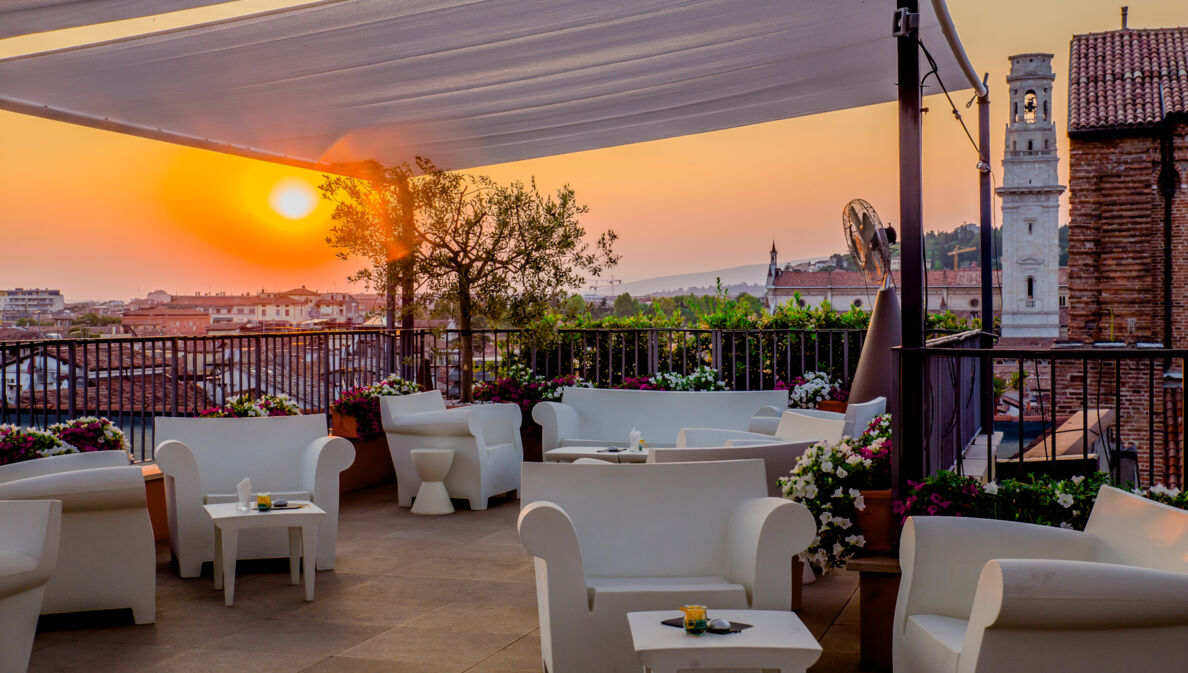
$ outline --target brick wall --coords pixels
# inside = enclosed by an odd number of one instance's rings
[[[1158,137],[1126,137],[1072,138],[1070,142],[1069,339],[1080,341],[1110,340],[1112,318],[1114,338],[1123,342],[1163,340],[1163,200],[1156,186],[1161,162]],[[1155,460],[1157,482],[1164,471],[1164,407],[1161,371],[1157,365],[1155,391],[1149,389],[1147,364],[1124,363],[1118,379],[1122,393],[1120,429],[1123,443],[1134,443],[1138,449],[1141,472],[1145,482],[1151,458]],[[1181,185],[1173,201],[1173,348],[1188,348],[1188,195],[1183,186],[1188,170],[1188,124],[1176,128],[1174,145]],[[1081,408],[1082,375],[1079,366],[1057,369],[1057,407],[1061,413]],[[1098,400],[1097,365],[1091,364],[1089,405],[1114,405],[1114,365],[1103,365],[1101,395]],[[1148,405],[1153,398],[1156,417],[1156,437],[1151,442]],[[1181,425],[1178,413],[1165,420],[1177,429]]]

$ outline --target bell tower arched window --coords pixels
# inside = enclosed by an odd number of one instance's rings
[[[1045,122],[1049,121],[1049,115],[1048,100],[1044,100],[1042,105],[1043,111],[1043,119]]]
[[[1037,103],[1037,98],[1034,91],[1028,90],[1024,96],[1024,123],[1036,123]]]
[[[1035,282],[1034,277],[1029,276],[1026,280],[1026,298],[1029,300],[1033,300],[1035,296]]]

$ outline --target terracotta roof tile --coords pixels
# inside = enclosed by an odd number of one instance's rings
[[[1188,27],[1152,29],[1127,29],[1073,36],[1070,47],[1069,90],[1069,132],[1151,126],[1163,120],[1159,90],[1162,83],[1164,109],[1169,113],[1188,113]]]

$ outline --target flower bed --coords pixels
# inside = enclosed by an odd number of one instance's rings
[[[0,465],[15,463],[47,456],[78,452],[76,448],[64,442],[52,433],[42,429],[2,424],[0,428]]]
[[[654,390],[665,391],[719,391],[730,390],[726,382],[719,379],[717,371],[708,366],[701,366],[686,375],[674,372],[664,372],[651,376],[629,377],[615,387],[621,389]]]
[[[74,447],[80,452],[87,452],[107,450],[128,450],[126,437],[121,429],[108,419],[90,416],[77,418],[63,423],[50,426],[49,431],[66,443]]]
[[[331,412],[355,419],[357,437],[367,439],[378,436],[383,433],[379,398],[383,396],[405,395],[421,392],[421,387],[415,382],[403,379],[397,375],[392,375],[370,386],[361,386],[345,390],[331,405]]]
[[[298,415],[300,410],[297,404],[287,394],[267,394],[256,396],[246,393],[238,396],[220,406],[209,408],[200,412],[199,416],[205,418],[244,417],[260,417]]]

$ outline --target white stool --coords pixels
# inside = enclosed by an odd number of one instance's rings
[[[452,514],[454,510],[449,495],[443,482],[450,469],[454,455],[453,449],[441,448],[427,449],[414,449],[410,451],[412,462],[422,482],[411,509],[412,514],[429,515]]]

